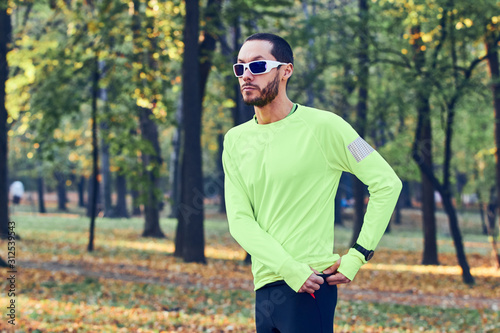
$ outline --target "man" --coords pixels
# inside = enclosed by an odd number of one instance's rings
[[[337,300],[337,285],[351,282],[361,266],[371,258],[374,250],[385,230],[401,190],[401,182],[387,162],[353,130],[351,126],[335,114],[295,104],[287,98],[286,88],[293,71],[293,53],[288,43],[277,35],[259,33],[248,37],[239,51],[238,63],[234,65],[234,73],[238,77],[244,102],[254,106],[255,118],[232,129],[225,136],[223,158],[225,174],[225,192],[228,221],[231,234],[251,256],[256,294],[256,324],[258,333],[332,332],[334,312]],[[356,243],[342,258],[333,252],[334,232],[334,199],[343,171],[353,173],[369,187],[370,197],[361,232]]]
[[[24,187],[22,182],[20,181],[14,181],[11,185],[9,189],[9,191],[12,197],[12,201],[14,205],[19,205],[24,194]]]

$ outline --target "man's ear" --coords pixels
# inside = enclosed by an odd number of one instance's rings
[[[284,76],[283,74],[283,79],[289,79],[293,73],[293,64],[289,63],[290,64],[285,65]]]

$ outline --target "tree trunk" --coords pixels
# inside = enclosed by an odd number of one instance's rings
[[[231,77],[233,84],[233,90],[235,94],[235,106],[232,110],[234,125],[235,126],[239,125],[247,121],[251,120],[254,116],[254,108],[251,106],[245,104],[242,97],[239,83]],[[241,47],[240,39],[241,37],[240,18],[236,16],[233,26],[234,30],[233,39],[233,63],[237,63],[237,52]],[[251,256],[248,252],[244,260],[244,264],[251,264]]]
[[[478,208],[481,221],[482,232],[484,236],[488,234],[488,231],[486,223],[485,205],[482,199],[482,198],[479,188],[478,190],[477,188],[476,193],[478,200]]]
[[[341,193],[338,192],[341,192],[340,188],[339,188],[335,197],[334,206],[335,207],[334,210],[335,213],[334,218],[334,225],[337,226],[344,226],[343,220],[342,217],[342,200]]]
[[[391,233],[392,229],[392,225],[394,218],[394,213],[393,213],[385,231],[384,234]]]
[[[60,211],[67,211],[67,207],[66,205],[67,201],[66,188],[66,178],[64,174],[60,172],[56,172],[55,171],[54,176],[56,179],[57,183],[57,187],[58,209]]]
[[[459,227],[457,213],[452,201],[452,197],[450,181],[450,169],[452,154],[451,144],[453,135],[453,128],[455,112],[455,106],[460,93],[457,89],[455,96],[450,101],[447,108],[448,114],[445,141],[445,156],[443,166],[443,186],[439,186],[437,187],[442,198],[443,205],[448,216],[450,229],[456,251],[457,259],[462,270],[462,276],[463,280],[466,284],[473,285],[475,282],[473,277],[470,272],[470,268],[468,264],[464,249],[461,232]],[[453,59],[457,59],[454,55]]]
[[[98,162],[98,152],[99,150],[97,138],[97,107],[99,76],[98,61],[98,57],[96,54],[94,62],[94,69],[92,77],[92,156],[93,160],[92,167],[92,192],[90,198],[90,217],[89,240],[87,248],[88,252],[92,252],[94,248],[95,220],[96,216],[98,193],[99,183],[98,179],[99,173]]]
[[[404,208],[411,208],[413,207],[412,202],[412,198],[410,186],[411,186],[410,182],[402,180],[403,186],[403,188],[399,199],[401,202],[401,207]]]
[[[159,184],[160,169],[162,164],[161,153],[158,136],[158,128],[151,108],[137,107],[141,134],[143,141],[147,143],[148,147],[146,151],[142,151],[141,159],[143,167],[143,173],[145,180],[142,190],[145,199],[144,208],[145,223],[142,235],[144,237],[164,238],[165,236],[160,227],[160,201],[163,197]],[[145,27],[141,23],[142,19],[140,9],[141,1],[133,0],[134,9],[132,26],[133,34],[133,40],[136,56],[135,61],[142,62],[146,69],[142,70],[157,70],[157,61],[153,58],[153,54],[156,50],[156,40],[153,36],[154,26],[154,18],[144,15],[145,21]],[[144,30],[149,32],[145,35],[150,45],[145,50],[142,38]],[[148,88],[148,82],[138,78],[138,82],[143,82],[144,86]],[[150,2],[146,3],[150,11]],[[155,96],[155,91],[152,91],[152,95]],[[152,99],[151,104],[156,102]]]
[[[426,84],[424,78],[421,78],[416,92],[417,98],[416,102],[418,118],[414,142],[413,143],[412,156],[419,167],[421,172],[422,210],[424,242],[424,246],[422,262],[423,265],[439,265],[438,256],[436,230],[434,187],[429,176],[423,172],[423,168],[433,170],[432,149],[432,131],[429,98],[429,88]],[[413,45],[414,49],[414,59],[417,70],[420,71],[425,67],[425,53],[421,51],[422,41],[420,37],[415,40]],[[420,36],[420,26],[414,26],[411,30],[412,36]]]
[[[309,6],[308,1],[302,1],[302,7],[303,11],[306,21],[306,26],[309,36],[314,36],[314,27],[311,23],[314,21],[316,14],[316,1],[312,0],[311,3],[311,13],[309,13]],[[307,65],[309,73],[312,73],[316,67],[314,55],[312,50],[314,43],[314,39],[311,37],[308,39],[307,58],[308,58]],[[310,107],[314,107],[315,94],[315,90],[312,84],[308,84],[306,88],[306,99],[307,97],[306,105]]]
[[[11,267],[8,263],[7,265],[7,262],[0,257],[0,267],[4,268]]]
[[[352,180],[354,204],[353,207],[353,227],[351,239],[351,245],[356,242],[362,227],[363,223],[364,216],[365,210],[365,202],[364,204],[365,196],[365,186],[355,175],[351,175]]]
[[[100,127],[102,135],[101,142],[101,173],[102,177],[101,188],[102,198],[103,217],[114,217],[112,202],[112,176],[110,170],[110,162],[109,145],[104,137],[107,129],[107,124],[101,123]],[[103,111],[106,112],[106,110]]]
[[[141,152],[141,156],[143,179],[142,196],[144,199],[144,229],[142,235],[144,237],[164,238],[165,236],[160,226],[160,199],[162,196],[162,192],[159,186],[159,181],[161,162],[161,152],[158,137],[158,128],[152,110],[149,108],[138,107],[137,109],[142,140],[149,146]],[[141,5],[142,1],[134,0],[132,3],[134,6],[132,21],[133,42],[134,46],[135,62],[143,63],[144,68],[143,71],[156,70],[157,64],[153,58],[153,54],[156,50],[156,40],[153,36],[154,26],[154,18],[146,15]],[[142,82],[145,88],[149,89],[147,80],[143,80],[137,75],[137,83]],[[144,39],[148,39],[149,47],[143,44]],[[149,11],[150,2],[146,2]],[[154,96],[156,92],[152,90],[151,95]],[[152,98],[151,103],[156,103]],[[145,24],[142,23],[144,17]],[[147,30],[147,34],[143,33]]]
[[[185,241],[185,235],[184,237],[185,231],[184,218],[180,209],[181,198],[180,197],[180,192],[179,195],[179,201],[177,205],[177,211],[175,214],[178,221],[176,229],[175,246],[174,252],[174,256],[177,257],[182,258],[183,256],[183,252]],[[183,179],[179,179],[179,183],[181,183]],[[181,191],[180,187],[178,191]],[[180,171],[181,175],[182,171]]]
[[[86,205],[87,209],[87,217],[91,217],[93,215],[91,214],[98,215],[101,209],[100,204],[99,204],[101,200],[100,199],[101,194],[99,182],[99,179],[97,179],[97,188],[98,189],[94,190],[94,174],[92,173],[90,177],[88,182],[87,195],[87,201]],[[94,206],[93,205],[94,195],[95,197],[96,202]],[[94,213],[91,212],[93,211]]]
[[[143,151],[141,156],[143,167],[143,171],[147,178],[147,182],[143,188],[147,199],[144,205],[145,224],[142,236],[145,237],[164,238],[165,236],[161,229],[159,216],[160,210],[161,190],[159,184],[159,175],[161,163],[161,157],[158,134],[158,129],[154,120],[152,119],[153,115],[151,109],[141,108],[140,112],[140,123],[142,138],[154,148],[154,153],[149,154]]]
[[[424,245],[422,261],[422,265],[439,265],[436,230],[434,187],[431,179],[425,173],[421,171],[421,176],[422,182],[421,186],[422,196],[422,211],[423,223]],[[433,168],[432,153],[432,138],[430,112],[429,100],[424,96],[420,96],[418,103],[419,125],[417,127],[418,134],[416,134],[414,143],[418,148],[418,156],[416,161],[418,165],[422,164],[432,169]]]
[[[237,80],[236,81],[232,75],[226,77],[227,86],[232,87],[234,106],[231,110],[232,111],[233,125],[236,126],[252,119],[254,115],[254,111],[253,107],[247,105],[243,102],[239,84]],[[228,61],[235,63],[237,62],[237,50],[239,50],[241,46],[240,40],[241,36],[240,20],[240,16],[235,16],[232,22],[232,45],[230,46],[225,35],[218,36],[221,43],[222,52]],[[248,252],[244,260],[244,264],[251,264],[251,257]],[[225,196],[222,194],[221,198],[224,202],[221,202],[221,206],[224,205],[224,211],[225,209]],[[221,188],[224,189],[224,177],[222,177]],[[220,25],[218,30],[223,32],[224,26]]]
[[[439,265],[436,232],[435,208],[434,195],[434,189],[431,182],[425,174],[421,173],[422,181],[422,205],[424,240],[424,244],[422,262],[423,265]]]
[[[9,222],[8,205],[8,138],[7,134],[8,130],[7,120],[8,116],[7,110],[5,104],[5,99],[6,95],[5,86],[9,73],[8,68],[7,57],[11,35],[11,18],[7,11],[8,4],[6,0],[0,2],[0,238],[7,238],[9,233],[8,226]]]
[[[136,190],[131,190],[132,202],[132,216],[141,216],[142,214],[142,213],[139,201],[139,192]]]
[[[342,117],[347,120],[349,118],[349,114],[352,113],[352,108],[349,102],[349,96],[351,96],[354,91],[356,86],[353,81],[351,71],[352,71],[350,62],[346,62],[343,67],[343,93],[341,94],[340,107],[340,113]],[[346,191],[342,187],[342,180],[346,176],[342,176],[340,181],[339,188],[336,195],[335,202],[335,225],[344,226],[342,215],[343,210],[342,201],[342,193]],[[360,229],[355,233],[353,230],[353,234],[359,235]],[[356,218],[356,214],[355,216],[352,218]]]
[[[100,126],[101,132],[101,173],[102,177],[101,188],[102,197],[103,217],[114,217],[114,214],[112,200],[112,177],[110,169],[110,161],[109,144],[107,139],[108,129],[108,124],[105,122],[101,122]],[[100,93],[100,98],[104,104],[103,113],[107,114],[109,110],[107,93],[108,94],[107,88],[102,87],[99,89]],[[106,75],[106,62],[103,60],[99,60],[99,68],[100,76],[104,78]]]
[[[239,125],[253,118],[254,114],[254,107],[246,105],[243,101],[239,84],[237,80],[236,81],[232,75],[231,80],[234,93],[234,99],[235,105],[232,109],[232,113],[234,126]],[[237,61],[237,52],[241,47],[240,39],[241,35],[240,22],[239,17],[236,17],[233,26],[234,31],[232,45],[233,43],[233,57],[231,61],[235,64]]]
[[[118,218],[128,218],[129,216],[127,208],[127,204],[126,200],[127,190],[126,178],[125,175],[119,173],[116,177],[116,183],[117,201],[115,209],[115,213],[114,216]]]
[[[360,23],[358,59],[359,70],[358,79],[358,100],[356,117],[355,128],[360,136],[364,137],[366,133],[367,105],[368,101],[368,85],[370,62],[368,53],[369,43],[369,30],[368,25],[369,13],[368,0],[359,0],[358,4],[359,10],[358,14]],[[354,207],[354,220],[353,231],[351,239],[351,244],[355,243],[361,230],[363,222],[365,210],[365,185],[353,175],[353,189],[355,202]]]
[[[443,165],[443,186],[437,187],[442,198],[444,207],[448,217],[450,229],[456,251],[457,259],[462,270],[462,276],[463,280],[466,284],[473,285],[475,282],[470,272],[470,268],[467,261],[464,249],[461,232],[459,227],[457,213],[452,201],[453,196],[451,188],[450,179],[452,152],[452,143],[455,114],[455,106],[461,92],[461,86],[463,85],[458,83],[458,73],[454,70],[455,93],[447,103],[447,115],[445,141],[445,149]],[[451,48],[453,68],[457,68],[457,59],[455,37],[454,32],[454,28],[450,29]],[[458,186],[462,186],[466,181],[466,177],[464,182],[457,181]],[[468,76],[467,74],[464,79],[467,80]],[[460,187],[457,192],[461,193]]]
[[[238,81],[232,75],[227,77],[227,86],[231,86],[234,94],[233,99],[235,106],[231,109],[234,127],[252,119],[254,115],[254,108],[245,104],[243,101]],[[241,39],[240,16],[235,16],[232,22],[232,44],[230,47],[225,35],[222,34],[218,37],[221,42],[222,53],[226,57],[227,61],[231,61],[233,63],[237,63],[237,50],[241,49],[240,37]],[[251,257],[248,252],[244,260],[244,264],[251,264]],[[220,25],[218,30],[223,32],[224,26]],[[220,187],[224,187],[223,181]],[[220,204],[225,205],[225,202]]]
[[[455,89],[454,95],[446,102],[446,109],[445,148],[443,166],[443,180],[442,185],[435,175],[432,162],[432,143],[429,98],[429,88],[426,83],[425,76],[421,79],[420,86],[417,92],[419,98],[417,102],[419,114],[416,137],[415,142],[421,141],[418,147],[414,145],[413,155],[426,181],[430,183],[429,185],[439,192],[441,196],[444,208],[447,214],[458,261],[462,269],[462,276],[463,280],[466,284],[473,285],[475,282],[470,272],[470,268],[467,261],[464,249],[456,211],[452,201],[452,192],[450,182],[450,177],[452,153],[452,146],[453,130],[455,114],[455,106],[477,62],[472,62],[470,67],[466,72],[464,79],[460,81],[458,73],[456,70],[453,74]],[[454,34],[455,30],[453,26],[447,32],[446,18],[442,23],[443,28],[441,45],[448,33],[449,33],[451,44],[451,52],[452,68],[457,69],[458,58],[456,52],[456,46]],[[415,41],[415,59],[417,70],[421,71],[425,62],[425,56],[421,49],[421,43],[420,30],[417,26],[412,32],[418,33],[418,37]],[[434,55],[434,60],[431,66],[431,70],[435,69],[440,46],[439,45]],[[433,243],[435,243],[435,222],[432,231]],[[423,193],[424,200],[431,196],[430,189],[428,194]],[[425,249],[424,250],[424,260],[426,260]],[[450,8],[446,13],[452,13]],[[453,14],[451,14],[451,21],[453,21]],[[434,199],[432,195],[432,200],[434,205]],[[416,151],[420,148],[420,152]]]
[[[37,180],[37,189],[38,199],[39,213],[46,213],[45,203],[44,198],[44,193],[45,189],[43,175],[41,169],[41,163],[39,162],[37,173],[38,173]]]
[[[203,42],[199,46],[199,61],[200,65],[199,70],[200,79],[199,83],[200,89],[199,93],[201,106],[202,105],[205,93],[209,75],[212,65],[213,54],[216,48],[216,36],[217,38],[216,30],[219,25],[222,0],[208,0],[205,11],[205,18],[204,20],[206,23]]]
[[[199,24],[199,5],[194,1],[186,0],[186,9],[190,8],[190,15],[186,14],[184,37],[185,44],[183,68],[182,125],[181,145],[182,157],[180,172],[180,200],[177,212],[178,222],[176,236],[176,247],[174,255],[181,256],[186,261],[205,262],[204,251],[204,235],[203,226],[204,212],[203,201],[204,197],[203,190],[203,178],[201,164],[201,127],[202,103],[216,45],[216,39],[215,28],[220,26],[219,14],[221,9],[222,0],[208,0],[205,12],[205,18],[206,24],[203,42],[198,46]],[[198,86],[199,90],[195,91],[191,88],[193,84]],[[190,98],[186,91],[191,91]],[[197,98],[193,99],[194,94]]]
[[[171,164],[170,173],[171,194],[170,201],[171,207],[170,218],[177,218],[178,210],[178,206],[180,199],[180,182],[181,166],[180,159],[182,143],[181,144],[182,132],[182,103],[180,100],[176,115],[177,127],[175,131],[173,136],[172,143],[173,148],[170,157],[170,166]],[[181,240],[183,236],[179,234],[180,230],[177,228],[176,235],[176,242]],[[182,249],[181,245],[177,246],[176,244],[176,248]],[[180,254],[177,255],[181,256]]]
[[[201,127],[202,105],[200,82],[201,75],[199,58],[200,52],[198,41],[199,37],[199,5],[197,0],[186,0],[186,9],[184,39],[183,81],[183,139],[181,199],[179,209],[178,223],[183,224],[183,236],[182,258],[187,262],[206,262],[204,251],[204,232],[203,223],[204,219],[202,163],[201,154]]]
[[[496,193],[496,187],[492,187],[490,191],[490,201],[487,208],[487,220],[485,226],[487,233],[489,239],[491,244],[492,249],[491,254],[493,264],[497,269],[500,268],[500,255],[498,254],[498,250],[496,242],[495,226],[496,220],[498,201]]]
[[[85,199],[84,195],[85,191],[86,178],[84,176],[80,176],[80,179],[78,183],[78,207],[86,207]]]
[[[490,32],[486,37],[486,47],[488,54],[488,59],[487,57],[491,78],[491,83],[493,98],[493,102],[495,118],[495,137],[496,151],[495,155],[496,159],[496,185],[497,189],[500,189],[500,64],[498,48],[498,37],[495,32]],[[500,267],[500,256],[496,248],[496,244],[492,244],[494,253],[497,258],[497,267]],[[500,206],[500,195],[497,195],[497,210]],[[499,221],[499,227],[500,225],[500,219]]]
[[[239,83],[235,83],[234,87],[237,94],[235,106],[232,110],[233,112],[234,125],[236,126],[250,120],[254,117],[254,109],[252,106],[246,105],[243,101],[240,91]]]
[[[401,225],[402,210],[401,205],[402,207],[402,200],[398,199],[398,202],[397,200],[394,216],[394,223],[397,225]]]
[[[446,192],[445,195],[441,194],[444,207],[449,219],[450,229],[454,243],[459,264],[462,269],[462,276],[463,280],[466,284],[473,285],[475,282],[473,277],[470,272],[470,268],[467,261],[464,249],[463,244],[461,233],[459,227],[458,220],[455,208],[452,202],[452,197]]]
[[[204,39],[200,46],[199,53],[200,51],[200,83],[199,81],[200,89],[200,97],[201,109],[203,106],[203,101],[209,76],[212,65],[212,60],[216,47],[216,39],[217,37],[216,30],[220,25],[220,17],[219,13],[221,12],[222,0],[208,0],[205,11],[205,20],[206,24],[204,34]],[[219,173],[222,168],[222,164],[221,157],[220,157]],[[220,147],[221,139],[222,138],[218,137],[218,142]],[[220,178],[217,174],[214,180],[219,180]],[[200,133],[201,131],[201,124],[200,126]],[[221,153],[222,149],[219,150]],[[200,114],[202,113],[202,108]]]
[[[43,178],[39,176],[38,178],[37,176],[37,184],[38,204],[38,209],[39,213],[46,213],[46,211],[44,199],[44,182]]]

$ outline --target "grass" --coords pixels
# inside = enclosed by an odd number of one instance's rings
[[[160,225],[168,238],[163,240],[140,238],[144,222],[140,219],[98,219],[96,230],[96,250],[92,253],[86,253],[89,222],[88,218],[71,215],[60,216],[53,214],[45,216],[19,212],[11,215],[23,240],[16,242],[17,261],[37,264],[32,267],[19,267],[17,283],[18,324],[17,332],[253,332],[253,294],[249,267],[241,264],[245,254],[229,235],[227,224],[223,219],[209,219],[205,223],[207,265],[184,263],[172,256],[176,221],[164,218]],[[418,266],[422,243],[418,222],[409,218],[414,212],[406,212],[407,219],[402,226],[394,226],[393,231],[383,237],[373,263],[361,271],[351,286],[341,289],[336,315],[336,332],[500,332],[500,313],[498,309],[500,294],[500,274],[488,265],[489,247],[486,237],[477,232],[464,235],[468,256],[478,284],[473,289],[463,285],[456,267],[452,242],[446,231],[446,220],[439,216],[439,244],[441,267]],[[341,252],[347,248],[351,232],[347,228],[336,228],[336,245]],[[7,304],[10,298],[6,294],[7,281],[1,281],[0,304]],[[480,229],[472,215],[464,224],[469,232]],[[5,315],[0,321],[0,330],[6,331],[9,327]],[[449,300],[446,306],[430,302],[431,296],[438,300]],[[5,257],[6,243],[2,242],[0,256]],[[374,300],[364,298],[371,292],[379,299]]]

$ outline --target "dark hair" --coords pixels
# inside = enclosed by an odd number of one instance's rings
[[[290,45],[286,40],[279,36],[269,33],[257,33],[248,37],[245,42],[253,40],[258,40],[267,41],[272,44],[272,48],[271,53],[276,59],[278,61],[286,63],[293,63],[293,52]]]

